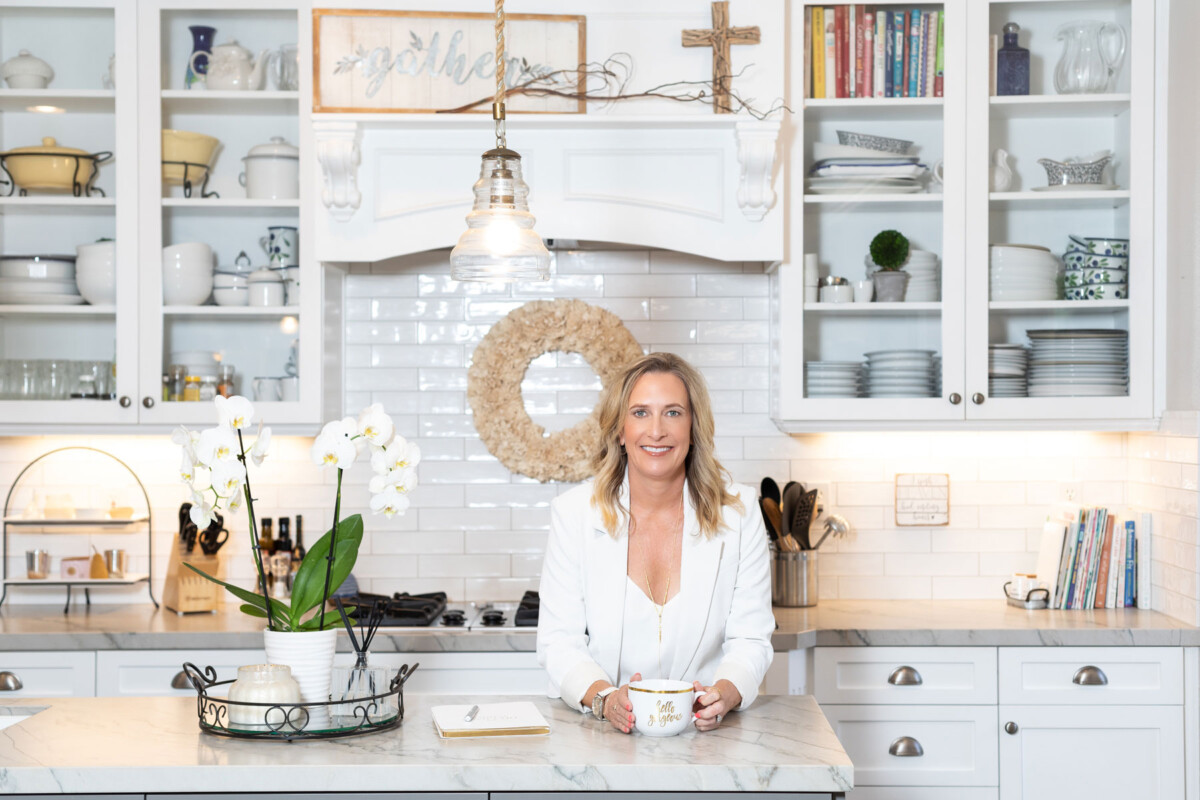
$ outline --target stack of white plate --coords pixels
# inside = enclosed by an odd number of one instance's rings
[[[806,365],[806,398],[851,398],[860,396],[862,363],[853,361],[808,361]]]
[[[989,395],[993,397],[1028,397],[1027,387],[1028,351],[1022,344],[1003,343],[989,345]]]
[[[84,299],[79,293],[76,281],[75,267],[76,255],[55,255],[51,256],[0,256],[0,304],[35,305],[74,305],[83,303]]]
[[[994,301],[1038,301],[1059,299],[1059,277],[1061,266],[1059,261],[1047,248],[1031,245],[1002,244],[990,246],[990,298]]]
[[[1099,329],[1069,329],[1065,330],[1027,330],[1031,343],[1028,376],[1028,393],[1030,397],[1076,396],[1122,396],[1128,394],[1128,332],[1123,330]]]
[[[940,272],[937,254],[928,251],[918,250],[910,250],[909,258],[903,269],[911,275],[910,279],[907,285],[904,300],[908,302],[937,302],[940,298]]]
[[[935,350],[887,350],[866,353],[867,362],[864,372],[864,396],[874,398],[931,397],[940,395],[939,362],[935,361]]]

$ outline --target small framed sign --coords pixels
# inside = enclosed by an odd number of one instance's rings
[[[469,111],[489,114],[495,89],[495,16],[483,13],[419,11],[313,9],[314,73],[314,113],[426,113],[456,109],[481,101]],[[575,93],[586,58],[586,17],[574,15],[508,14],[506,29],[505,84],[510,90],[541,77],[551,89]],[[506,103],[509,113],[586,113],[586,101],[578,97],[511,95]]]
[[[909,526],[929,527],[938,526],[947,526],[949,522],[949,495],[950,487],[948,474],[896,474],[895,479],[895,523],[898,527]]]

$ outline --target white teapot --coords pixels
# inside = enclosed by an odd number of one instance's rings
[[[206,88],[210,90],[260,90],[264,87],[266,74],[271,54],[270,49],[264,49],[259,55],[257,60],[252,60],[252,53],[234,40],[225,44],[214,46],[212,52],[196,51],[191,54],[190,63],[193,72],[199,74],[195,61],[198,56],[203,55],[207,56]]]

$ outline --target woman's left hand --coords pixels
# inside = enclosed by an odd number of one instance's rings
[[[696,700],[693,708],[696,728],[701,731],[715,730],[728,712],[740,705],[742,698],[736,687],[729,680],[721,679],[711,686],[706,687],[698,681],[694,681],[694,690],[704,693]]]

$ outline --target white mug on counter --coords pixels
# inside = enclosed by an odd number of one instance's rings
[[[255,401],[262,401],[271,402],[283,400],[281,379],[276,377],[264,377],[260,376],[252,379],[253,396]]]
[[[278,379],[280,387],[280,399],[285,402],[294,402],[299,400],[299,378],[296,376],[286,376]]]
[[[698,694],[689,682],[680,680],[652,679],[629,683],[628,695],[633,711],[635,728],[644,735],[658,737],[672,736],[681,732],[694,723],[693,704]]]
[[[854,299],[854,303],[867,303],[872,301],[874,292],[874,281],[870,279],[855,281],[853,285]]]

